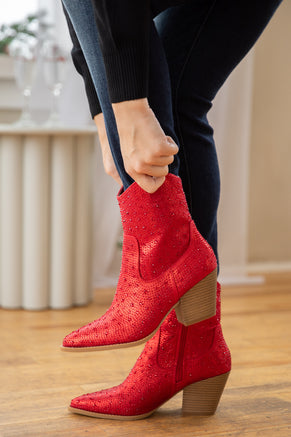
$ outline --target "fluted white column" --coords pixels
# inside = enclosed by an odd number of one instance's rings
[[[50,289],[50,306],[53,308],[63,308],[70,307],[73,303],[73,289],[74,283],[73,279],[74,245],[74,222],[75,218],[74,213],[74,144],[72,135],[56,135],[52,137],[51,154],[51,256]]]
[[[74,283],[74,304],[79,305],[84,305],[91,299],[93,287],[92,284],[92,244],[93,237],[92,232],[92,214],[93,210],[92,181],[92,169],[93,147],[92,137],[88,136],[78,136],[76,147],[76,170],[75,215],[75,230],[74,234],[75,238]]]
[[[1,272],[0,279],[0,303],[3,308],[17,308],[21,306],[22,300],[22,150],[21,137],[17,135],[2,135],[0,141],[1,154],[0,175],[0,212],[1,216],[0,233],[0,256]]]
[[[24,137],[23,152],[23,309],[40,309],[47,308],[49,304],[49,164],[49,136],[29,135]]]
[[[90,302],[92,291],[92,214],[93,204],[92,185],[92,169],[95,128],[24,128],[7,125],[0,125],[0,306],[7,308],[21,308],[35,310],[46,308],[66,308],[75,304],[82,305]]]

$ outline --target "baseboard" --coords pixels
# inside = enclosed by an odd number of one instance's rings
[[[270,262],[252,263],[248,263],[246,267],[246,271],[251,274],[260,272],[261,273],[266,273],[287,272],[291,272],[291,260],[290,262],[286,261],[288,262]]]
[[[268,273],[291,272],[291,262],[263,262],[259,263],[249,263],[243,266],[223,266],[219,275],[219,281],[224,285],[250,285],[263,284],[265,281],[265,277]]]

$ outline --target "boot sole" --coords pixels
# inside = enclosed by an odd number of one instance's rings
[[[223,374],[197,382],[185,387],[183,390],[182,413],[187,415],[206,416],[215,414],[217,407],[229,376],[230,372],[228,372]],[[95,418],[130,421],[143,419],[150,416],[169,400],[169,399],[157,408],[147,413],[139,415],[130,416],[114,415],[98,413],[71,407],[67,408],[70,412]]]
[[[177,318],[179,322],[186,326],[189,326],[212,317],[216,314],[216,302],[217,280],[217,269],[215,268],[214,270],[183,295],[180,299],[168,312],[154,331],[146,337],[139,340],[127,343],[113,344],[109,345],[86,347],[72,347],[60,346],[60,350],[67,352],[89,352],[109,350],[132,347],[140,345],[146,342],[153,337],[172,310],[175,309]]]

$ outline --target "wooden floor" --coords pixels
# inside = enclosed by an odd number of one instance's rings
[[[261,436],[284,437],[291,436],[291,273],[282,273],[267,276],[265,285],[223,288],[223,325],[225,336],[232,351],[233,369],[216,415],[211,417],[190,417],[181,415],[181,396],[177,395],[149,418],[141,421],[123,422],[105,420],[70,414],[67,409],[70,399],[85,392],[93,391],[121,382],[132,367],[142,347],[97,353],[73,354],[60,352],[58,347],[65,334],[102,314],[106,306],[99,304],[103,295],[109,303],[113,290],[101,291],[90,306],[63,311],[49,311],[37,312],[0,310],[0,366],[0,437],[65,436],[152,436]]]

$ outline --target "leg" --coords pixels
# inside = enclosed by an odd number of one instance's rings
[[[212,101],[219,89],[231,72],[251,48],[265,27],[280,2],[276,0],[265,1],[263,8],[261,1],[203,0],[193,0],[180,6],[169,9],[158,16],[156,20],[156,25],[163,43],[169,67],[172,87],[175,127],[180,145],[180,173],[191,214],[199,230],[209,243],[217,255],[217,232],[216,215],[219,198],[219,173],[212,128],[207,121],[207,113],[212,105]]]
[[[149,104],[160,124],[165,134],[173,138],[177,145],[179,143],[178,138],[175,131],[174,126],[171,86],[169,72],[169,70],[162,43],[155,26],[153,22],[152,27],[150,45],[149,85],[149,93],[148,98]],[[169,172],[178,175],[179,165],[179,159],[177,155],[175,155],[174,163],[169,166]]]
[[[101,52],[98,41],[98,34],[94,18],[94,12],[92,7],[91,0],[62,0],[70,18],[79,41],[87,63],[100,103],[104,116],[107,134],[114,162],[120,176],[125,189],[133,182],[129,175],[125,171],[121,154],[118,133],[114,115],[110,101],[108,91],[105,69]]]
[[[110,101],[108,92],[105,69],[101,52],[98,41],[98,32],[96,26],[91,0],[84,0],[80,1],[70,0],[63,0],[63,3],[70,17],[84,54],[101,106],[105,121],[107,134],[111,150],[116,167],[126,190],[133,181],[130,176],[125,171],[121,154],[118,134],[114,115]],[[149,102],[159,121],[166,134],[170,136],[177,142],[174,130],[174,124],[172,112],[171,88],[167,64],[162,45],[153,23],[151,35],[151,45],[153,49],[150,56],[149,87]],[[176,157],[174,162],[170,167],[170,172],[174,174],[178,174],[178,158]]]

